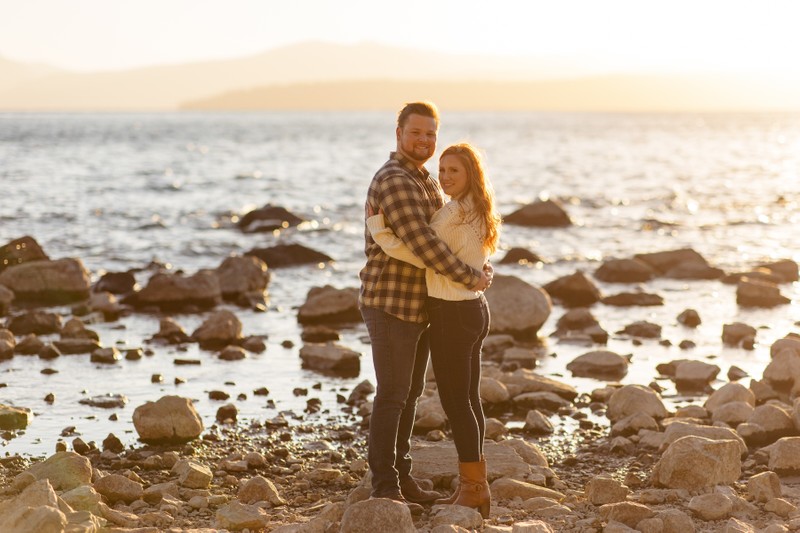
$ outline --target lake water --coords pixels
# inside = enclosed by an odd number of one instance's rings
[[[1,444],[6,453],[49,455],[62,429],[73,425],[84,440],[100,442],[112,431],[128,445],[136,441],[130,416],[137,405],[169,393],[191,397],[208,427],[221,403],[208,400],[208,390],[226,390],[239,409],[241,419],[265,420],[287,411],[319,424],[348,419],[335,400],[365,378],[375,382],[363,325],[343,330],[342,344],[363,353],[361,374],[355,378],[335,378],[300,369],[297,309],[313,286],[356,287],[363,260],[363,201],[369,180],[394,148],[393,113],[0,114],[0,244],[25,235],[34,236],[51,258],[80,257],[96,281],[103,272],[139,268],[155,260],[189,272],[218,266],[226,256],[280,243],[300,243],[334,257],[333,265],[273,269],[266,314],[233,308],[244,324],[244,335],[268,335],[267,351],[239,362],[225,362],[191,344],[187,351],[157,346],[153,356],[109,366],[91,364],[87,356],[64,356],[50,362],[20,355],[0,364],[0,402],[32,408],[36,416],[24,434]],[[538,198],[560,198],[575,223],[570,228],[548,229],[505,226],[496,260],[512,247],[526,247],[546,259],[544,265],[496,267],[498,271],[540,285],[579,269],[591,274],[604,259],[629,257],[636,253],[693,247],[713,265],[732,273],[772,259],[800,259],[796,236],[800,198],[800,114],[659,114],[443,113],[439,147],[467,139],[483,149],[502,215]],[[613,334],[607,349],[634,356],[625,383],[648,383],[656,377],[656,364],[692,356],[721,366],[720,378],[734,364],[760,379],[773,340],[798,329],[800,294],[797,283],[780,287],[793,303],[773,309],[743,309],[735,304],[735,287],[718,282],[658,279],[643,286],[665,297],[665,306],[618,308],[597,304],[591,310],[609,333],[639,319],[659,323],[673,347],[646,340],[640,347]],[[572,378],[564,366],[589,348],[546,339],[565,310],[557,305],[541,332],[550,355],[540,362],[539,371],[575,385],[583,393],[603,385],[600,381]],[[267,203],[281,205],[311,221],[277,234],[243,234],[235,228],[236,217]],[[92,324],[105,345],[137,347],[158,330],[158,316],[135,314],[118,322]],[[721,346],[722,324],[742,321],[759,328],[755,351]],[[130,400],[125,408],[110,410],[78,405],[79,399],[109,393],[124,394]],[[688,306],[698,310],[704,323],[694,331],[681,327],[674,317]],[[190,333],[207,315],[173,315]],[[310,396],[322,399],[323,412],[307,415],[302,412]],[[596,282],[605,295],[630,290],[632,286]],[[201,366],[174,366],[175,357],[201,358]],[[676,347],[685,338],[698,345],[688,353]],[[667,400],[683,401],[665,381]],[[263,385],[271,391],[266,398],[251,393]],[[162,384],[150,383],[154,372],[165,376]],[[292,394],[295,387],[309,388],[308,396]],[[43,401],[48,392],[56,395],[52,405]],[[40,374],[43,368],[59,370],[55,375]]]

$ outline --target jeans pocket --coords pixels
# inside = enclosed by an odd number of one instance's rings
[[[459,302],[455,309],[457,317],[459,329],[471,339],[478,339],[484,336],[486,327],[486,320],[487,316],[482,306],[472,303],[477,301],[469,300],[465,302]]]

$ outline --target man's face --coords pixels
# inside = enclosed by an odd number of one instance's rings
[[[410,114],[403,128],[397,127],[397,149],[407,157],[413,161],[420,167],[435,153],[438,126],[435,118],[414,114]]]

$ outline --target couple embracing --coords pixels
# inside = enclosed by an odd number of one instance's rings
[[[377,385],[370,422],[368,461],[372,476],[372,497],[392,499],[406,503],[415,511],[420,511],[420,503],[449,503],[478,509],[484,517],[489,517],[490,497],[483,447],[485,420],[480,398],[481,348],[489,329],[489,310],[482,292],[489,286],[493,272],[487,258],[496,249],[500,220],[495,210],[493,194],[478,151],[466,142],[447,147],[440,156],[438,183],[423,166],[435,153],[439,122],[438,110],[431,102],[408,103],[398,114],[396,133],[397,147],[373,178],[365,200],[367,265],[361,270],[360,309],[370,336]],[[423,391],[429,352],[441,402],[450,423],[459,462],[459,486],[449,498],[424,488],[411,476],[410,443],[417,401]],[[451,198],[445,204],[442,191]]]

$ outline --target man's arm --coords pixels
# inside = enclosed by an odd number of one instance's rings
[[[472,268],[456,257],[450,250],[435,234],[427,222],[427,217],[424,209],[420,202],[420,196],[417,187],[408,177],[398,174],[387,177],[382,181],[378,196],[380,207],[388,223],[396,235],[425,266],[469,288],[481,289],[481,285],[486,282],[485,274]]]
[[[384,220],[383,214],[378,214],[367,219],[366,223],[372,237],[385,253],[391,257],[401,261],[409,263],[419,268],[426,268],[425,264],[392,232],[391,228],[386,227]]]

